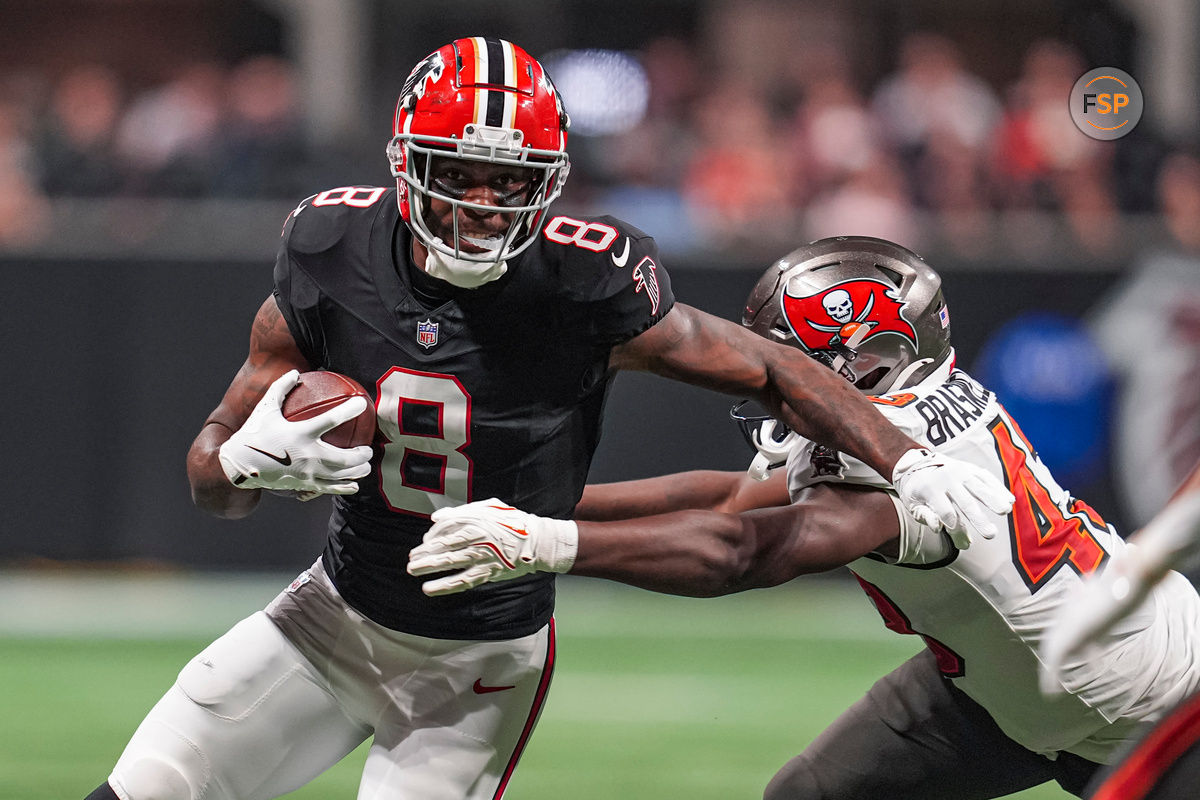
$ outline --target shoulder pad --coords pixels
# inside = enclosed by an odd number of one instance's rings
[[[395,188],[360,186],[356,187],[340,187],[322,192],[305,199],[290,214],[285,224],[283,235],[285,246],[289,251],[309,254],[327,251],[341,241],[350,227],[361,224],[369,224],[375,218],[380,203],[394,202]]]

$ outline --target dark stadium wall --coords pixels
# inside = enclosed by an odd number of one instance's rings
[[[71,562],[144,562],[204,568],[301,569],[317,555],[323,540],[328,501],[301,504],[270,496],[250,519],[234,522],[211,519],[191,505],[184,464],[187,447],[246,355],[251,318],[271,288],[270,267],[247,263],[69,262],[0,260],[6,278],[5,309],[0,324],[9,376],[0,395],[0,413],[6,424],[0,480],[0,556],[9,567],[43,560]],[[727,413],[734,400],[650,376],[618,375],[608,406],[604,436],[591,471],[594,481],[618,480],[694,468],[742,468],[750,454]],[[969,368],[987,333],[1019,312],[1037,308],[1081,315],[1114,280],[1116,275],[946,271],[945,291],[952,310],[960,362]],[[757,270],[674,268],[671,275],[679,300],[735,320]],[[1121,519],[1105,486],[1076,489],[1113,522]]]

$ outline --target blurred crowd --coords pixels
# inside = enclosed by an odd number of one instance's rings
[[[651,41],[637,53],[649,80],[649,108],[641,122],[623,133],[572,139],[574,167],[566,201],[626,216],[672,246],[738,247],[745,243],[812,238],[852,230],[971,257],[989,240],[980,233],[1003,213],[1055,218],[1082,251],[1104,253],[1120,235],[1119,215],[1160,210],[1152,187],[1162,158],[1118,163],[1124,144],[1094,141],[1076,130],[1066,110],[1069,87],[1091,66],[1065,41],[1039,40],[1021,55],[1020,75],[1008,86],[992,86],[977,75],[953,40],[924,31],[904,39],[893,71],[868,83],[858,76],[852,54],[832,45],[770,83],[725,70],[716,78],[696,46],[672,37]],[[102,65],[79,66],[51,82],[25,76],[0,76],[0,242],[37,235],[45,199],[63,197],[300,198],[347,178],[326,167],[327,149],[308,146],[301,123],[301,104],[292,65],[277,56],[259,56],[234,65],[192,63],[165,84],[134,88]],[[378,180],[386,183],[381,131],[379,148],[358,157],[379,159]]]
[[[904,39],[895,69],[869,86],[856,77],[855,65],[843,48],[830,47],[778,81],[740,80],[736,74],[718,82],[705,75],[694,51],[674,40],[654,41],[643,54],[651,82],[651,111],[643,123],[594,159],[597,164],[616,163],[607,181],[676,191],[695,228],[711,241],[736,245],[802,229],[808,239],[851,230],[970,256],[990,240],[978,234],[1001,212],[1016,218],[1029,214],[1056,218],[1083,251],[1105,252],[1120,234],[1119,214],[1157,211],[1153,190],[1157,160],[1118,162],[1130,142],[1099,142],[1086,137],[1074,126],[1067,112],[1067,98],[1074,82],[1091,67],[1071,45],[1059,40],[1036,41],[1021,57],[1020,75],[1010,86],[992,86],[973,73],[955,42],[926,31]],[[1148,139],[1149,125],[1139,133],[1141,143]]]
[[[293,66],[281,58],[264,54],[229,67],[207,62],[186,65],[172,81],[135,90],[111,69],[95,63],[76,67],[51,84],[33,72],[0,77],[0,205],[20,206],[20,214],[0,212],[0,242],[43,234],[45,200],[53,198],[195,198],[199,197],[290,198],[311,194],[318,163],[303,137]]]

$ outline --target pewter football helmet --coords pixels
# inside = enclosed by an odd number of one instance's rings
[[[798,347],[840,373],[866,394],[881,395],[918,383],[933,372],[951,353],[949,319],[939,275],[914,253],[889,241],[868,237],[848,236],[822,239],[792,251],[769,267],[750,293],[743,316],[743,325],[772,340]]]
[[[852,236],[822,239],[792,251],[769,267],[750,293],[743,315],[743,326],[771,340],[798,347],[840,374],[866,394],[882,395],[916,384],[936,370],[951,355],[949,319],[938,274],[914,253],[894,243],[870,237]],[[783,465],[796,435],[771,417],[747,413],[743,402],[733,407],[730,413],[757,454],[748,471],[756,480],[765,480],[770,470]]]

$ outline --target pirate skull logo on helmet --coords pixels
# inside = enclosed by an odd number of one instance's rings
[[[949,320],[938,274],[913,252],[893,243],[869,237],[848,236],[823,239],[792,251],[770,267],[751,291],[742,323],[759,334],[802,349],[835,368],[865,393],[883,394],[918,382],[933,372],[951,354]]]

